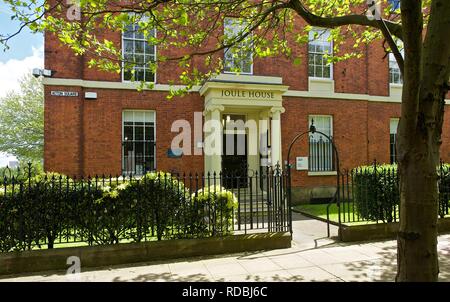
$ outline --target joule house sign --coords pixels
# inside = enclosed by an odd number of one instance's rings
[[[250,91],[244,90],[226,89],[222,89],[221,92],[221,96],[223,97],[242,98],[263,99],[275,99],[275,95],[274,92],[268,91],[264,91],[254,90]]]

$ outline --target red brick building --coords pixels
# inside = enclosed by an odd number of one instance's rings
[[[401,82],[397,65],[385,53],[381,43],[363,47],[363,57],[329,65],[322,57],[333,49],[326,32],[318,37],[311,35],[309,44],[293,48],[294,56],[305,58],[299,66],[284,57],[254,58],[250,55],[242,61],[236,61],[229,50],[222,54],[227,64],[223,74],[204,83],[185,96],[169,101],[165,98],[169,90],[169,80],[174,80],[181,71],[176,62],[161,63],[155,75],[144,68],[136,68],[136,74],[142,79],[155,83],[154,89],[138,92],[126,71],[121,74],[106,73],[86,67],[90,57],[75,55],[68,49],[60,45],[56,37],[49,33],[45,34],[45,68],[53,71],[54,75],[45,79],[45,169],[71,175],[119,174],[132,172],[138,174],[151,170],[187,172],[198,172],[237,169],[239,165],[258,171],[265,163],[285,162],[289,145],[295,135],[308,129],[313,119],[318,130],[332,137],[339,151],[341,170],[371,163],[375,158],[378,162],[389,163],[395,160],[394,142],[398,120],[400,116]],[[293,185],[304,188],[332,185],[335,181],[336,170],[330,145],[320,135],[314,134],[296,143],[290,161],[294,164]],[[208,121],[217,121],[224,126],[229,120],[257,121],[258,134],[253,143],[246,129],[244,154],[237,155],[205,154],[207,131],[199,136],[194,132],[202,129]],[[125,55],[141,56],[146,60],[151,59],[157,51],[154,46],[147,45],[135,31],[105,33],[108,39],[122,46]],[[170,147],[173,140],[179,133],[177,128],[172,133],[172,124],[178,120],[186,120],[192,127],[190,152],[180,155]],[[442,159],[450,161],[450,120],[446,116],[443,134]],[[226,144],[223,134],[239,135],[238,131],[217,133],[221,146]],[[255,142],[258,147],[265,150],[264,154],[249,154]],[[241,74],[229,72],[236,64],[241,64]],[[260,125],[260,121],[268,121],[267,127]]]

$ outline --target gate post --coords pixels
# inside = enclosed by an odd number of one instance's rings
[[[291,166],[289,162],[287,164],[287,168],[288,186],[287,191],[288,196],[287,201],[288,199],[288,205],[289,223],[289,230],[292,237],[293,232],[292,223],[292,210],[291,193],[291,189],[292,185],[291,180]]]

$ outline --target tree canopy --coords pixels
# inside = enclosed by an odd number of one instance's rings
[[[8,41],[26,27],[56,35],[61,43],[72,49],[76,55],[87,57],[89,66],[112,72],[121,72],[122,68],[130,69],[140,63],[133,59],[125,59],[119,45],[104,35],[108,31],[122,32],[137,23],[139,32],[152,44],[157,45],[158,55],[148,65],[152,70],[169,61],[175,61],[183,69],[174,83],[186,85],[184,89],[171,91],[171,95],[182,94],[211,76],[224,70],[223,51],[233,49],[237,53],[241,50],[250,50],[255,57],[286,56],[298,65],[304,58],[295,51],[297,45],[307,44],[312,27],[329,28],[331,33],[329,39],[333,40],[333,52],[329,54],[328,61],[333,62],[361,56],[362,45],[382,39],[387,52],[392,51],[402,71],[403,78],[402,113],[399,126],[397,149],[399,165],[401,200],[398,240],[398,281],[436,281],[438,277],[437,238],[437,187],[436,167],[439,161],[445,102],[445,97],[449,90],[450,66],[450,0],[400,0],[400,7],[398,1],[352,0],[156,0],[132,1],[80,0],[77,5],[65,0],[33,1],[5,0],[14,12],[12,18],[20,21],[21,25],[17,32],[0,36],[0,42],[7,46]],[[228,17],[240,20],[239,31],[229,34],[223,31],[223,26]],[[404,41],[404,61],[395,42],[392,37]],[[147,86],[152,87],[153,83],[142,83],[142,87]]]
[[[10,91],[5,97],[0,99],[0,151],[6,153],[16,156],[21,161],[41,162],[43,158],[44,126],[44,98],[42,81],[29,75],[22,78],[20,82],[20,91]]]
[[[12,18],[20,20],[23,26],[29,26],[32,30],[52,32],[57,35],[62,44],[67,45],[78,55],[89,56],[89,66],[102,70],[119,73],[124,68],[131,68],[140,63],[132,59],[123,57],[121,46],[104,36],[105,31],[124,32],[130,24],[139,24],[139,30],[147,39],[149,43],[157,46],[158,51],[156,59],[148,64],[154,71],[160,63],[175,61],[184,69],[173,82],[186,85],[186,89],[172,92],[172,94],[183,93],[213,75],[223,71],[223,57],[219,53],[236,45],[242,50],[252,52],[255,58],[284,55],[291,59],[295,64],[299,64],[304,58],[293,50],[297,45],[308,44],[309,34],[313,27],[330,28],[334,49],[328,58],[330,62],[335,62],[353,57],[362,57],[362,46],[378,39],[387,39],[380,30],[384,25],[374,18],[367,18],[368,8],[366,0],[343,0],[337,1],[315,0],[263,0],[259,1],[237,0],[224,1],[220,0],[154,0],[130,2],[126,1],[85,0],[75,1],[51,0],[43,4],[39,1],[24,2],[13,0],[8,0],[15,14]],[[386,27],[397,39],[402,39],[403,32],[400,22],[399,9],[394,10],[391,1],[383,0],[381,4]],[[224,22],[229,17],[238,18],[242,24],[239,31],[229,35],[223,31]],[[13,33],[0,35],[0,41],[7,47],[7,41],[20,31]],[[385,44],[387,51],[399,52],[388,39]],[[353,44],[351,49],[339,50],[350,39]],[[423,5],[425,11],[431,0],[425,0]],[[153,83],[142,83],[142,86],[152,87]],[[150,34],[155,29],[158,35]],[[242,43],[248,39],[251,43]],[[236,72],[242,71],[236,68]]]

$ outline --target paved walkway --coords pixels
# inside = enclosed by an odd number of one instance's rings
[[[326,237],[326,224],[318,221],[307,218],[299,214],[294,214],[294,235],[293,246],[288,249],[210,257],[182,259],[162,262],[143,263],[138,265],[118,266],[93,270],[86,270],[77,276],[67,277],[63,272],[43,273],[29,276],[11,277],[0,281],[237,281],[387,281],[394,281],[396,269],[396,241],[375,242],[356,244],[348,244],[338,243]],[[440,277],[442,281],[450,281],[450,248],[450,235],[439,236],[440,264]],[[337,235],[336,227],[331,227],[332,235]]]

